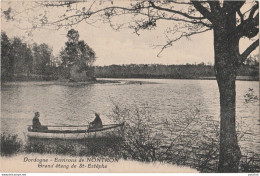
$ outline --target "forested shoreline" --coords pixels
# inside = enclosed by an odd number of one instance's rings
[[[214,66],[209,65],[205,65],[203,62],[199,64],[174,65],[170,65],[150,64],[151,65],[143,64],[118,65],[104,66],[95,66],[95,76],[98,78],[146,78],[169,79],[214,79],[215,75],[214,70]],[[256,61],[250,61],[242,66],[238,71],[238,78],[248,80],[259,80],[259,63]]]
[[[86,58],[92,58],[92,60],[87,59],[88,63],[84,68],[80,68],[86,71],[87,76],[97,78],[145,78],[168,79],[215,79],[214,66],[203,63],[196,64],[174,65],[150,64],[136,64],[120,65],[98,66],[93,66],[92,64],[95,59],[95,52],[83,41],[78,41],[85,44],[81,46],[81,50],[87,52],[81,52],[82,56],[80,59],[71,57],[69,54],[76,49],[77,45],[66,41],[66,46],[58,56],[54,56],[53,53],[52,47],[45,43],[37,44],[38,43],[29,44],[25,42],[20,37],[9,38],[5,32],[1,32],[1,81],[5,82],[8,81],[65,81],[71,81],[70,68],[73,63],[77,63],[85,62]],[[256,81],[259,80],[259,67],[258,54],[246,60],[239,70],[237,79],[244,80],[252,80]],[[77,31],[70,31],[77,34],[77,39],[79,35]],[[93,81],[94,79],[89,79]]]
[[[50,80],[54,79],[54,73],[56,69],[55,63],[55,59],[52,53],[52,49],[49,45],[45,43],[37,44],[38,43],[29,44],[23,41],[23,39],[19,37],[9,38],[5,32],[1,32],[1,81],[22,81],[45,80]]]

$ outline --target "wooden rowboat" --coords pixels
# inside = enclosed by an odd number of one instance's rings
[[[87,129],[87,126],[47,126],[47,128],[42,130],[38,130],[36,131],[32,129],[32,125],[29,125],[28,130],[27,136],[30,138],[54,139],[69,139],[73,140],[74,139],[76,140],[93,138],[120,137],[121,137],[122,133],[122,129],[124,125],[124,123],[120,123],[122,124],[117,124],[103,125],[103,128],[89,129]]]

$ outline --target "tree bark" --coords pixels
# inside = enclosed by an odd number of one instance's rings
[[[238,172],[239,161],[241,157],[241,153],[238,144],[236,129],[235,111],[236,109],[235,98],[236,100],[235,82],[236,76],[234,75],[226,75],[228,78],[225,80],[218,78],[218,82],[220,95],[220,118],[221,116],[220,123],[220,146],[219,161],[218,172]]]
[[[220,148],[219,159],[218,172],[225,173],[233,173],[238,172],[239,162],[241,157],[241,153],[238,144],[236,129],[236,88],[235,84],[238,65],[237,66],[238,57],[239,39],[232,35],[232,26],[225,24],[225,21],[222,21],[222,26],[214,28],[214,38],[215,60],[215,70],[220,96]]]

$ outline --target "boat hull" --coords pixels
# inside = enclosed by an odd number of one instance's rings
[[[28,128],[28,132],[27,134],[28,138],[33,138],[52,139],[59,139],[78,140],[86,139],[99,138],[122,137],[122,130],[123,124],[117,124],[119,125],[110,126],[108,125],[102,128],[98,129],[86,130],[86,127],[52,127],[48,126],[48,130],[42,131],[33,131],[31,127]]]

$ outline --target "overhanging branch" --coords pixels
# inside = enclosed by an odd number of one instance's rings
[[[192,2],[195,8],[206,18],[210,21],[213,22],[213,17],[211,12],[210,12],[202,5],[201,4],[199,1],[196,1],[192,0]]]
[[[155,5],[153,1],[149,1],[151,5],[151,7],[153,7],[155,9],[169,12],[177,14],[190,19],[199,20],[205,19],[205,17],[201,17],[191,16],[183,12],[171,9],[160,7]]]
[[[234,1],[228,0],[224,0],[223,5],[223,9],[225,12],[229,12],[229,13],[237,11],[244,5],[246,1],[245,0],[235,1],[235,4]]]
[[[252,19],[255,13],[259,8],[258,9],[259,2],[258,4],[258,0],[254,6],[253,6],[248,18],[250,19],[251,18]]]
[[[259,13],[257,13],[257,15],[253,18],[249,18],[245,20],[241,21],[241,24],[237,26],[235,32],[233,33],[237,34],[237,37],[240,38],[244,36],[249,38],[253,38],[254,37],[258,34],[259,30],[258,25],[259,27]]]
[[[159,17],[154,17],[156,21],[157,20],[164,20],[177,21],[181,21],[187,23],[196,24],[200,24],[210,28],[214,27],[211,25],[211,24],[203,22],[204,21],[196,20],[187,20],[179,18],[169,17],[170,18],[165,17],[161,17],[157,16]]]
[[[187,2],[176,0],[168,0],[165,2],[168,2],[178,4],[184,4],[189,5],[193,3]]]
[[[240,8],[237,12],[240,17],[241,23],[244,22],[244,14],[241,13]]]
[[[188,37],[187,38],[193,35],[203,33],[212,29],[213,28],[207,28],[207,29],[200,31],[193,32],[189,33],[184,32],[177,38],[173,40],[168,41],[167,44],[166,44],[162,47],[160,51],[157,55],[158,58],[162,52],[167,48],[171,46],[172,46],[173,43],[179,40],[184,37]]]
[[[35,3],[48,7],[56,7],[61,6],[61,7],[65,6],[69,6],[73,4],[78,3],[77,1],[73,1],[63,2],[59,2],[55,4],[54,3],[56,2],[49,3],[51,2],[43,2],[45,1],[41,2],[42,1],[38,2],[36,1]]]
[[[221,2],[217,1],[207,0],[208,4],[210,5],[211,13],[216,13],[220,11],[221,10],[220,3]]]
[[[255,50],[259,45],[259,39],[258,39],[250,45],[241,55],[241,63],[243,63],[251,52]]]

